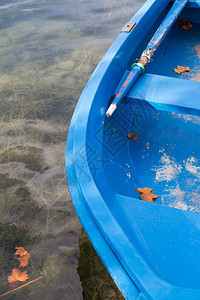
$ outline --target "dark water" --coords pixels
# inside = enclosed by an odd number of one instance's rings
[[[29,278],[26,283],[43,275],[43,278],[3,297],[2,299],[115,299],[123,299],[115,287],[89,242],[82,231],[71,201],[66,182],[64,162],[65,154],[65,145],[69,123],[80,94],[95,67],[123,26],[139,8],[145,0],[101,0],[78,0],[74,1],[64,0],[22,0],[2,1],[0,3],[0,145],[0,270],[1,277],[0,286],[0,295],[10,290],[8,280],[13,268],[19,266],[19,262],[15,258],[15,247],[23,246],[31,255],[28,266],[20,269],[28,272]],[[25,282],[18,282],[17,286],[21,285]]]

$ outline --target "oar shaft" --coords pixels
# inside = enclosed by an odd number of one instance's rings
[[[144,72],[146,64],[150,61],[153,54],[163,40],[178,17],[186,5],[189,0],[176,0],[171,8],[154,35],[153,36],[151,40],[148,44],[145,50],[144,50],[138,63],[134,64],[128,76],[122,85],[119,89],[114,99],[108,109],[106,113],[106,117],[110,117],[115,110],[119,104],[124,98],[130,90],[133,85],[139,76]]]
[[[167,34],[175,22],[182,11],[186,5],[188,1],[189,0],[176,0],[166,16],[157,30],[153,36],[151,40],[148,44],[142,55],[148,57],[149,60],[149,62],[154,52],[159,46],[164,39]]]

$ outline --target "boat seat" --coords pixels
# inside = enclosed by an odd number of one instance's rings
[[[145,73],[137,81],[128,94],[127,97],[131,99],[136,99],[140,100],[145,101],[158,110],[174,112],[182,114],[186,114],[200,116],[200,83],[197,81],[181,79],[170,77],[164,76]]]
[[[140,247],[140,252],[146,260],[150,268],[161,278],[172,284],[186,288],[200,289],[200,285],[197,279],[200,275],[199,261],[200,257],[200,241],[199,237],[200,229],[200,214],[180,210],[170,207],[150,203],[137,199],[121,195],[117,195],[120,207],[120,212],[124,214],[128,224],[126,227],[132,243],[139,249]]]

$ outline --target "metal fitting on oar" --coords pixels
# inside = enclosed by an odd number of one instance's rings
[[[152,57],[155,50],[156,49],[150,48],[148,45],[147,47],[143,52],[139,61],[139,62],[141,61],[142,63],[146,65],[146,63],[150,62],[151,61],[151,57]]]

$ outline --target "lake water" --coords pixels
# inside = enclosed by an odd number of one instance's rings
[[[146,1],[142,0],[98,0],[56,0],[1,0],[0,5],[0,143],[0,270],[1,277],[0,288],[0,295],[10,290],[8,279],[14,267],[19,268],[19,262],[16,258],[15,247],[23,247],[31,254],[28,265],[20,270],[24,272],[26,269],[29,277],[25,282],[17,282],[16,287],[43,276],[44,277],[7,295],[3,299],[105,299],[123,299],[96,254],[82,229],[73,207],[67,188],[64,163],[67,132],[74,109],[82,90],[94,69],[112,42],[117,36],[123,26],[141,6]]]

